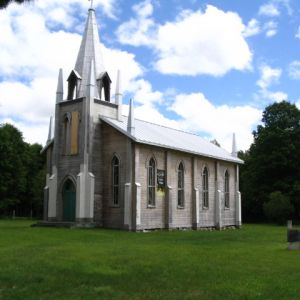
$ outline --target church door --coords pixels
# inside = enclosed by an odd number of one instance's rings
[[[73,222],[75,221],[76,201],[76,190],[74,185],[72,181],[68,179],[64,184],[62,192],[63,206],[63,221]]]

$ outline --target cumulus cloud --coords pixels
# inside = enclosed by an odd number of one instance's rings
[[[296,38],[300,39],[300,27],[299,25],[296,33],[295,36]]]
[[[275,84],[279,83],[280,78],[282,73],[282,70],[278,68],[273,68],[268,65],[264,64],[260,66],[260,72],[261,76],[257,83],[260,89],[258,92],[257,97],[273,101],[279,102],[283,100],[288,100],[288,94],[282,91],[270,91],[270,87]]]
[[[137,18],[123,24],[117,29],[117,34],[121,43],[137,46],[143,45],[148,46],[156,52],[157,59],[153,66],[160,72],[164,74],[190,75],[207,74],[215,76],[221,76],[233,69],[238,70],[250,69],[252,54],[244,37],[245,26],[240,18],[236,13],[230,12],[225,12],[213,6],[207,5],[205,12],[199,11],[183,11],[175,21],[162,24],[156,24],[151,17],[153,7],[146,9],[147,13],[137,14]],[[144,1],[143,5],[151,5],[149,1]]]
[[[272,37],[277,34],[277,23],[273,21],[268,21],[270,22],[265,23],[263,27],[263,29],[265,32],[266,37]]]
[[[257,85],[262,89],[267,89],[270,85],[278,82],[281,76],[282,72],[282,70],[278,68],[273,68],[265,64],[261,66],[260,67],[261,78],[257,81]]]
[[[253,18],[253,19],[250,20],[244,30],[243,35],[244,37],[248,37],[256,35],[260,33],[261,31],[259,21]]]
[[[294,61],[290,63],[288,69],[288,73],[290,77],[290,78],[295,79],[300,79],[300,61]]]
[[[263,5],[259,8],[259,15],[261,15],[271,17],[275,17],[280,15],[280,12],[277,5],[276,4],[271,2],[272,3],[267,3]]]
[[[120,25],[116,33],[118,37],[120,42],[124,44],[129,44],[135,46],[145,45],[150,46],[154,45],[154,38],[150,38],[155,34],[156,28],[155,22],[151,18],[153,11],[153,6],[150,0],[145,1],[133,6],[133,10],[136,14],[136,18],[132,18],[128,21]]]
[[[74,67],[81,39],[80,34],[63,31],[54,31],[47,27],[47,18],[33,6],[31,10],[26,6],[18,6],[10,5],[7,10],[0,11],[0,26],[1,30],[0,41],[0,75],[2,79],[0,86],[0,122],[2,123],[6,120],[11,120],[22,130],[27,141],[44,143],[47,136],[49,116],[54,113],[55,94],[59,66],[64,69],[64,80],[68,77],[69,73]],[[103,46],[102,48],[110,75],[114,84],[118,68],[126,65],[126,70],[122,70],[122,80],[125,94],[136,79],[143,74],[143,69],[136,61],[134,55],[122,50],[108,48]],[[40,5],[46,6],[47,1],[43,2],[37,1]],[[39,130],[29,130],[35,126]],[[112,86],[113,92],[116,87]]]
[[[191,94],[181,94],[177,96],[175,101],[171,107],[172,111],[176,112],[182,119],[180,123],[181,127],[184,126],[187,130],[198,131],[205,133],[208,139],[215,139],[219,141],[222,147],[230,151],[231,149],[232,137],[232,133],[236,133],[238,145],[239,149],[247,150],[252,141],[252,131],[261,118],[261,111],[255,108],[248,106],[239,106],[233,107],[226,105],[217,106],[213,104],[201,93],[195,93]]]

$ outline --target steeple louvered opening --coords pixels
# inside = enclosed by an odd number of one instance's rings
[[[78,98],[78,94],[81,81],[81,78],[79,74],[74,70],[72,70],[72,71],[68,79],[67,78],[68,84],[68,94],[67,98],[68,100],[72,100]]]
[[[101,100],[102,100],[110,102],[110,96],[111,80],[107,72],[101,73],[99,79],[97,79],[97,86],[99,91],[100,99]]]

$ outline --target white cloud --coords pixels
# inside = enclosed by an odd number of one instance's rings
[[[139,80],[132,81],[128,88],[130,92],[134,94],[134,101],[143,104],[149,104],[147,105],[154,104],[160,104],[162,101],[163,95],[161,92],[152,90],[152,85],[147,81],[143,79],[137,79]]]
[[[284,92],[280,91],[273,92],[268,90],[260,90],[258,95],[260,99],[261,98],[266,99],[272,102],[280,102],[284,100],[288,101],[288,94]]]
[[[248,106],[241,106],[231,107],[227,105],[217,106],[213,104],[201,93],[196,93],[192,94],[181,94],[177,96],[175,101],[170,109],[177,113],[182,119],[180,123],[181,127],[183,126],[188,130],[205,132],[210,140],[214,138],[220,142],[221,146],[231,152],[232,133],[236,132],[238,148],[245,150],[248,148],[252,141],[252,131],[261,118],[261,111],[255,108]]]
[[[257,94],[256,97],[260,99],[262,98],[265,99],[272,101],[279,102],[283,100],[288,100],[288,94],[282,91],[270,91],[270,87],[275,84],[279,83],[280,78],[282,73],[282,70],[278,68],[273,68],[265,64],[264,63],[261,67],[260,65],[260,71],[261,75],[260,79],[256,82],[260,89]]]
[[[261,78],[257,81],[257,84],[260,88],[264,90],[268,88],[271,85],[278,82],[281,76],[282,72],[282,70],[278,68],[273,68],[265,64],[260,67]]]
[[[300,79],[300,61],[294,61],[289,64],[288,73],[290,77],[290,78],[295,79]]]
[[[221,76],[233,69],[238,70],[250,69],[252,54],[243,35],[245,27],[241,19],[236,13],[230,12],[225,12],[213,6],[208,5],[205,12],[197,11],[185,11],[173,22],[168,22],[162,25],[155,24],[151,16],[152,10],[147,9],[147,13],[137,14],[137,18],[125,23],[121,25],[117,31],[118,38],[121,43],[137,46],[143,45],[151,47],[157,55],[157,60],[154,64],[155,68],[160,72],[166,74],[191,75],[206,74],[217,76]],[[150,1],[142,2],[149,5]]]
[[[150,18],[152,14],[153,10],[153,6],[150,0],[145,1],[133,6],[133,9],[136,14],[136,18],[132,18],[128,21],[120,25],[116,33],[120,42],[124,44],[129,44],[135,46],[145,45],[149,46],[153,45],[154,41],[152,37],[155,33],[156,27],[154,21]]]
[[[259,15],[261,15],[269,17],[275,17],[280,15],[280,12],[277,5],[274,3],[269,3],[262,5],[259,9]]]
[[[268,21],[270,22],[265,23],[263,27],[263,28],[265,32],[266,37],[272,37],[277,34],[277,23],[273,21]]]
[[[261,31],[259,21],[255,19],[251,19],[248,23],[244,30],[243,35],[244,37],[248,37],[256,35],[260,33]]]
[[[298,26],[298,29],[296,34],[295,35],[296,38],[300,39],[300,26]]]
[[[3,79],[0,83],[0,122],[10,119],[22,130],[27,141],[44,143],[47,137],[48,125],[50,115],[54,113],[55,95],[58,71],[59,66],[64,69],[64,81],[74,67],[81,39],[79,34],[62,31],[53,31],[46,27],[47,18],[33,6],[18,6],[10,5],[7,10],[0,11],[0,26],[1,30],[0,41],[0,75]],[[109,72],[114,84],[118,67],[126,66],[122,73],[122,81],[125,95],[136,79],[143,74],[143,69],[135,60],[134,55],[127,52],[115,49],[110,49],[103,46],[102,49]],[[116,89],[112,85],[112,95]],[[29,130],[35,126],[39,130]],[[47,3],[36,1],[42,5]],[[150,85],[149,90],[153,89]]]

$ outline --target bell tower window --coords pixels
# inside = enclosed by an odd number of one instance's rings
[[[98,86],[99,90],[100,100],[104,100],[105,101],[110,102],[110,94],[111,80],[107,72],[102,72],[104,73],[101,73],[97,81]]]

